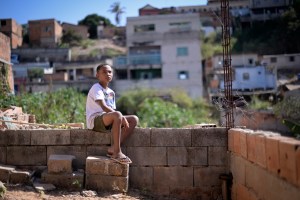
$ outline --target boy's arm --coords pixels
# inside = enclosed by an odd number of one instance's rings
[[[96,103],[101,106],[101,107],[103,110],[104,111],[108,113],[108,112],[112,112],[115,111],[115,110],[108,106],[106,104],[104,100],[105,99],[100,99],[102,100],[96,100]]]

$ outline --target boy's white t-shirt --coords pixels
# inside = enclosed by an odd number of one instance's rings
[[[115,95],[114,91],[109,88],[105,90],[99,83],[95,83],[88,92],[86,104],[86,118],[87,128],[89,129],[93,129],[94,125],[94,118],[105,113],[99,104],[97,104],[96,100],[102,100],[104,99],[107,105],[108,106],[116,110]]]

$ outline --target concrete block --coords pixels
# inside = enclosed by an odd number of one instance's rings
[[[178,199],[197,200],[207,200],[218,199],[218,197],[221,197],[221,188],[219,187],[176,187],[170,186],[170,195],[168,195],[172,198]]]
[[[126,177],[128,176],[129,168],[129,164],[121,164],[116,162],[112,160],[107,157],[101,156],[88,156],[86,160],[86,174],[93,175],[98,175],[115,176],[119,176]]]
[[[47,164],[48,166],[48,173],[72,173],[73,171],[72,163],[75,158],[75,156],[71,155],[59,155],[53,154],[49,156]]]
[[[266,168],[266,158],[265,137],[264,135],[256,135],[255,137],[256,153],[256,163],[260,166],[264,168]]]
[[[267,167],[268,171],[269,171],[277,175],[278,174],[280,173],[279,156],[279,143],[280,137],[267,137],[266,140],[266,155]]]
[[[30,182],[30,180],[32,173],[29,171],[23,171],[17,170],[13,170],[10,175],[10,180],[9,182],[13,184],[26,184]]]
[[[156,187],[172,186],[176,187],[177,186],[189,187],[193,186],[193,167],[154,167],[153,170],[153,182]]]
[[[7,130],[3,131],[5,130],[0,130],[0,145],[6,146],[7,144]]]
[[[211,166],[226,166],[227,164],[228,159],[227,158],[227,148],[225,147],[208,147],[208,165]]]
[[[167,151],[166,147],[127,147],[127,154],[133,162],[131,165],[134,166],[149,166],[166,165],[167,163]]]
[[[21,145],[30,145],[31,131],[29,130],[7,130],[7,145],[16,145],[14,146]]]
[[[183,166],[192,165],[208,165],[207,151],[207,147],[168,147],[167,149],[167,153],[168,157],[167,157],[169,166],[176,165],[185,165]]]
[[[98,132],[92,130],[86,129],[71,129],[70,132],[70,140],[71,144],[75,145],[78,144],[82,144],[101,145],[107,145],[111,144],[111,135],[110,133],[106,133]]]
[[[36,166],[41,165],[45,165],[47,164],[47,160],[46,147],[44,146],[8,146],[7,149],[7,164],[20,166],[21,165],[32,165]]]
[[[219,178],[219,175],[223,173],[226,173],[226,169],[225,167],[209,166],[207,167],[194,167],[194,186],[199,187],[215,187],[213,186],[221,187],[222,182]]]
[[[299,147],[300,149],[300,141],[294,140],[280,140],[279,143],[279,152],[280,158],[279,156],[280,162],[279,160],[280,166],[280,177],[284,178],[285,179],[289,182],[293,184],[297,185],[297,176],[296,157],[296,152]]]
[[[154,128],[152,129],[151,130],[151,146],[191,146],[191,129],[187,129],[163,128]]]
[[[128,177],[109,176],[101,175],[92,175],[86,174],[85,181],[85,188],[89,190],[103,191],[110,191],[123,192],[127,192],[128,190]]]
[[[31,130],[31,145],[70,145],[70,130],[56,130],[52,129],[54,130]]]
[[[6,147],[0,147],[0,164],[6,164],[6,153],[7,155]]]
[[[248,160],[255,163],[256,161],[256,145],[255,140],[256,142],[255,135],[256,134],[247,134],[246,139],[247,137],[246,141],[247,139],[247,152]]]
[[[4,165],[0,164],[0,181],[1,181],[5,183],[7,183],[9,181],[10,175],[12,172],[13,170],[14,172],[15,168],[14,166]]]
[[[46,171],[44,171],[41,176],[42,181],[46,183],[50,183],[54,185],[59,188],[62,188],[74,190],[79,190],[83,188],[84,187],[83,182],[84,184],[84,173],[79,172],[67,173],[63,173],[55,174],[49,173]]]
[[[135,128],[133,134],[124,142],[124,146],[132,147],[137,146],[147,147],[150,146],[150,142],[151,128]]]
[[[87,157],[88,156],[94,155],[99,156],[106,156],[107,152],[109,146],[105,146],[93,145],[88,145],[86,148]]]
[[[203,128],[199,129],[192,129],[192,146],[223,146],[227,147],[228,143],[228,134],[226,128]]]
[[[76,157],[76,158],[73,162],[73,164],[74,170],[83,168],[85,166],[86,156],[86,146],[47,146],[47,157],[48,159],[50,155],[55,154],[68,155],[72,155]]]
[[[153,183],[153,167],[135,167],[133,166],[129,168],[129,185],[134,188],[137,188],[144,191],[144,190],[149,191],[152,189]]]

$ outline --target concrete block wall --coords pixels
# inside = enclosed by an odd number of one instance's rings
[[[179,129],[167,128],[163,129],[157,128],[148,129],[136,128],[133,134],[122,147],[123,151],[131,158],[133,162],[129,168],[129,188],[137,188],[158,195],[162,195],[178,197],[184,199],[216,199],[221,196],[221,182],[219,175],[227,172],[227,130],[224,128],[213,128]],[[34,168],[38,166],[47,166],[47,161],[50,155],[56,154],[69,155],[75,155],[74,166],[79,169],[85,169],[86,158],[89,156],[105,156],[111,141],[111,135],[87,130],[2,130],[0,133],[0,163],[6,165],[10,165],[20,168]]]
[[[300,141],[293,138],[285,137],[275,133],[262,131],[254,131],[247,129],[230,129],[228,132],[228,149],[230,170],[233,176],[233,183],[231,193],[232,200],[238,200],[243,199],[248,200],[257,200],[261,199],[268,200],[284,200],[282,199],[296,200],[300,200]]]

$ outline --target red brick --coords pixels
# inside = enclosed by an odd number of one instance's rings
[[[296,151],[296,162],[297,176],[297,184],[300,189],[300,148],[298,147]]]
[[[248,155],[247,154],[247,133],[245,132],[240,132],[240,150],[241,156],[247,159]]]
[[[256,135],[255,137],[256,153],[256,163],[260,166],[264,168],[266,168],[266,160],[265,143],[265,136],[263,135]]]
[[[235,130],[231,129],[228,131],[228,150],[231,152],[233,152],[234,147],[233,149],[233,141],[234,143],[233,139],[234,131]]]
[[[246,187],[240,184],[237,184],[236,186],[236,190],[237,200],[258,200],[258,199],[255,194],[254,194]]]
[[[235,154],[239,155],[241,154],[240,151],[241,153],[240,142],[240,131],[236,130],[235,129],[233,136],[233,144],[234,150],[233,148]]]
[[[284,139],[279,141],[279,145],[280,163],[280,175],[281,177],[286,179],[287,181],[296,185],[297,183],[297,177],[296,158],[296,152],[300,145],[300,141]]]
[[[279,157],[279,140],[283,138],[279,136],[274,136],[276,137],[267,137],[266,140],[266,155],[267,167],[268,171],[272,172],[276,174],[279,174],[280,170]]]
[[[256,152],[255,139],[255,135],[253,134],[247,134],[247,150],[248,160],[252,162],[255,162],[256,160]]]

